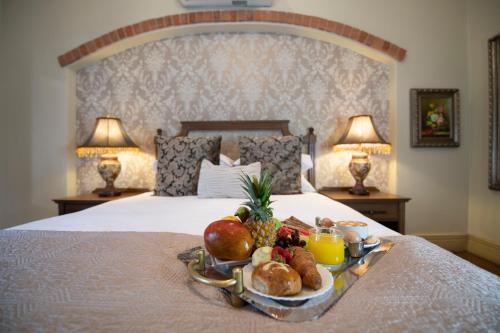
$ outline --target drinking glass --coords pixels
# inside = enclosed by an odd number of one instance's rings
[[[334,266],[330,268],[340,267],[344,261],[344,240],[343,233],[333,227],[317,227],[312,229],[307,246],[307,248],[314,256],[318,263],[329,266]]]

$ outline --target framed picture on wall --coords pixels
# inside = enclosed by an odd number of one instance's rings
[[[500,81],[500,34],[490,39],[488,43],[489,47],[489,177],[489,188],[493,190],[500,190],[500,104]]]
[[[411,147],[458,147],[460,143],[459,99],[459,89],[410,89],[411,133]]]

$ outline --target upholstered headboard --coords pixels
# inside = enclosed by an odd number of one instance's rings
[[[280,131],[282,135],[292,135],[289,129],[289,120],[255,120],[253,121],[181,121],[181,129],[177,136],[188,136],[190,132],[197,131],[274,131]],[[313,168],[307,171],[306,179],[315,187],[315,168],[316,164],[315,159],[315,152],[316,136],[314,133],[314,129],[312,127],[308,129],[306,134],[302,136],[302,140],[304,147],[304,152],[310,155],[313,161]],[[163,133],[162,129],[157,129],[157,135],[162,135]],[[156,146],[156,136],[155,138],[155,148]]]

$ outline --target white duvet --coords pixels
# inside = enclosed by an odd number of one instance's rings
[[[208,224],[227,215],[232,215],[245,199],[203,199],[195,196],[173,197],[163,197],[153,196],[150,192],[135,196],[113,201],[75,213],[39,220],[11,228],[18,230],[87,231],[126,231],[149,232],[168,232],[201,235]],[[369,233],[380,236],[399,235],[399,234],[366,217],[354,210],[342,204],[317,193],[306,193],[295,195],[277,195],[270,197],[273,201],[274,215],[278,218],[283,219],[294,216],[307,223],[314,226],[315,216],[329,217],[333,220],[356,220],[368,223]]]

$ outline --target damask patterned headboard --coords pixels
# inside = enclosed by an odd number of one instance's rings
[[[289,129],[289,120],[256,120],[252,121],[181,121],[181,129],[177,136],[188,136],[190,132],[195,131],[253,131],[274,130],[281,131],[281,135],[292,135]],[[315,147],[316,141],[316,136],[312,127],[310,127],[302,138],[305,153],[311,155],[314,167],[307,171],[306,179],[315,187],[315,169],[316,163],[315,159],[316,151]],[[162,135],[162,129],[157,129],[157,135]],[[156,146],[156,137],[155,139],[155,148]]]

